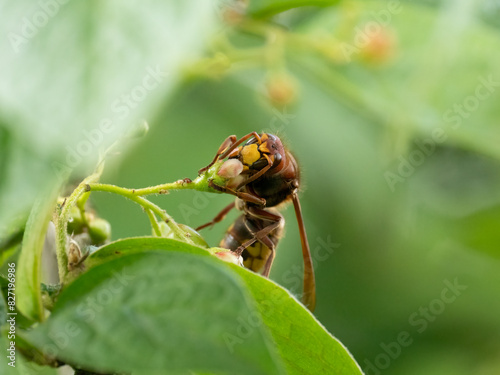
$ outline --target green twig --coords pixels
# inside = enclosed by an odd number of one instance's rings
[[[217,174],[223,162],[217,162],[205,172],[192,181],[188,179],[179,180],[172,183],[167,183],[146,188],[134,189],[123,188],[118,186],[109,184],[93,183],[88,184],[87,191],[99,191],[108,192],[121,195],[137,203],[143,207],[150,218],[153,213],[159,217],[167,224],[174,234],[175,237],[191,244],[193,243],[188,234],[182,229],[177,224],[172,217],[159,207],[143,197],[144,195],[159,194],[166,194],[172,190],[187,190],[187,189],[205,192],[222,193],[211,186],[211,182],[223,186],[227,181]],[[156,233],[161,233],[159,228],[154,228],[157,223],[155,219],[151,221],[153,229]]]
[[[193,244],[192,240],[186,234],[177,224],[171,216],[167,214],[165,210],[162,209],[153,203],[137,194],[137,192],[143,190],[142,195],[145,195],[144,191],[151,190],[148,194],[155,194],[155,187],[142,189],[129,189],[123,188],[113,185],[95,183],[87,184],[88,191],[101,191],[114,193],[125,197],[142,206],[147,213],[149,211],[159,216],[170,228],[177,238],[182,239],[191,244]],[[164,184],[160,190],[164,190],[164,187],[172,184]],[[173,186],[177,186],[178,189],[180,187],[175,184],[177,183],[173,183]]]
[[[93,183],[99,179],[101,171],[99,170],[82,181],[69,197],[66,200],[58,215],[56,212],[54,220],[56,235],[56,251],[58,264],[59,276],[61,282],[67,281],[68,272],[69,272],[67,267],[68,263],[68,257],[66,249],[67,247],[67,230],[68,218],[71,207],[75,204],[82,195],[88,191],[88,184]]]
[[[89,223],[87,217],[85,213],[85,205],[91,193],[87,192],[85,193],[84,193],[77,199],[76,203],[77,207],[79,210],[83,225],[87,227],[89,227]]]
[[[146,209],[145,211],[149,218],[154,232],[156,236],[161,237],[162,234],[159,226],[155,216],[153,212],[149,209]]]
[[[84,205],[89,196],[82,197],[88,190],[88,184],[97,182],[102,174],[104,167],[104,161],[101,159],[93,173],[82,181],[67,199],[66,199],[59,212],[55,212],[53,221],[55,226],[56,236],[56,251],[60,283],[64,283],[68,278],[68,273],[67,236],[67,226],[69,217],[69,213],[72,206],[78,203]],[[82,214],[82,220],[86,220],[84,211]]]
[[[83,180],[66,200],[59,213],[55,214],[54,221],[56,229],[56,244],[59,273],[61,282],[67,281],[69,272],[67,267],[68,261],[68,257],[66,249],[67,245],[67,227],[69,212],[73,205],[77,205],[82,215],[82,219],[86,220],[85,216],[84,205],[91,191],[97,191],[108,192],[120,195],[127,198],[143,207],[151,222],[152,228],[156,235],[161,236],[161,230],[155,216],[156,215],[169,226],[175,237],[193,245],[190,235],[182,229],[165,210],[143,197],[144,195],[159,194],[166,194],[171,190],[183,190],[190,189],[205,192],[222,193],[211,186],[211,182],[220,185],[224,185],[226,180],[217,174],[223,162],[218,162],[194,180],[186,179],[141,189],[129,189],[109,184],[97,183],[102,172],[104,164],[100,163],[95,173]]]

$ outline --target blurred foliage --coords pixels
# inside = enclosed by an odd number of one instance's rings
[[[308,311],[279,286],[239,266],[232,267],[210,255],[206,250],[175,240],[151,237],[141,237],[116,241],[90,255],[89,269],[61,293],[50,318],[28,334],[31,341],[42,347],[51,347],[60,359],[97,371],[132,371],[137,374],[185,373],[187,368],[196,373],[280,374],[335,373],[342,375],[361,374],[356,363],[343,346],[320,325]],[[111,296],[106,304],[101,296],[106,292]],[[60,345],[68,337],[68,345]],[[128,353],[125,360],[122,353]]]
[[[297,156],[302,168],[303,191],[301,197],[311,247],[316,255],[318,294],[317,317],[350,351],[369,375],[368,363],[375,363],[401,332],[409,332],[412,343],[390,359],[384,374],[494,375],[500,372],[499,267],[500,173],[500,95],[500,5],[497,0],[420,1],[340,1],[336,6],[295,8],[271,18],[272,32],[260,18],[273,14],[262,1],[250,2],[254,21],[243,23],[240,8],[225,0],[221,6],[188,0],[178,7],[172,2],[147,1],[140,8],[111,1],[71,2],[16,55],[9,44],[1,46],[0,121],[0,238],[16,232],[39,190],[57,180],[51,165],[66,160],[69,151],[111,111],[111,103],[140,82],[149,66],[160,65],[168,74],[160,88],[151,92],[126,119],[116,119],[115,131],[105,136],[109,145],[118,133],[145,117],[152,128],[143,140],[134,141],[121,155],[110,156],[103,181],[127,187],[142,187],[194,176],[228,135],[264,130],[277,133]],[[232,198],[185,191],[153,199],[179,222],[195,227],[210,220]],[[148,221],[136,206],[118,197],[101,193],[91,197],[97,212],[112,224],[114,239],[150,233]],[[300,292],[300,242],[292,209],[285,212],[287,234],[280,244],[271,279],[296,293]],[[7,35],[37,4],[1,2],[2,34]],[[289,77],[296,101],[274,108],[268,84],[276,76]],[[441,311],[436,309],[447,283],[456,281],[467,288]],[[216,246],[235,214],[204,234],[210,246]],[[72,176],[78,182],[98,156],[92,153]],[[215,27],[207,14],[212,14],[230,24]],[[428,322],[421,333],[411,316]],[[194,60],[204,50],[204,59]],[[421,313],[426,308],[439,313]]]

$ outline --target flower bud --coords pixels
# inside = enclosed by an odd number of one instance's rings
[[[107,241],[111,238],[111,226],[109,222],[101,218],[95,218],[89,222],[89,234],[92,240],[92,244],[98,245],[102,244]]]
[[[217,173],[220,176],[224,178],[229,179],[233,178],[239,175],[243,170],[243,164],[237,159],[229,159],[223,163],[221,167]]]
[[[366,44],[361,48],[360,53],[361,59],[368,63],[377,65],[378,64],[382,64],[391,59],[394,54],[395,48],[395,36],[386,28],[382,28],[368,35]]]
[[[287,74],[275,74],[269,78],[269,79],[266,83],[266,88],[268,96],[272,104],[276,106],[283,106],[288,105],[292,103],[296,100],[298,93],[297,85],[293,78]]]

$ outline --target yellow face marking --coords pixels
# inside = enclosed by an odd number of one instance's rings
[[[259,147],[259,150],[264,153],[270,153],[270,150],[269,150],[267,142],[263,142]]]
[[[243,164],[247,165],[251,165],[255,162],[260,159],[261,155],[258,149],[258,145],[256,144],[252,144],[246,146],[241,149],[240,153],[242,160],[241,160]]]
[[[261,152],[270,153],[270,151],[268,147],[268,142],[269,138],[267,134],[268,133],[264,133],[261,138],[261,142],[262,141],[259,147],[259,149]]]

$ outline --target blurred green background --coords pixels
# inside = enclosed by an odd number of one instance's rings
[[[277,133],[298,158],[302,173],[301,201],[316,268],[318,303],[315,315],[351,352],[367,374],[495,375],[500,373],[500,89],[500,1],[459,1],[338,1],[332,6],[295,8],[267,19],[272,12],[260,1],[251,1],[247,11],[256,17],[247,23],[239,5],[229,1],[206,5],[200,2],[128,4],[119,12],[120,3],[109,1],[94,13],[96,5],[65,4],[55,19],[28,43],[26,51],[0,63],[6,76],[0,91],[1,194],[3,235],[14,230],[13,217],[21,217],[40,187],[54,182],[52,162],[66,160],[69,145],[77,146],[85,129],[90,132],[109,110],[112,99],[134,87],[144,75],[147,67],[159,64],[167,73],[163,83],[137,104],[126,119],[117,118],[114,130],[104,143],[110,143],[120,132],[144,118],[151,126],[148,135],[109,157],[102,181],[126,187],[145,187],[196,175],[197,170],[207,164],[227,135],[242,136],[252,131]],[[231,201],[231,197],[183,191],[152,199],[179,222],[195,227],[206,222]],[[97,192],[91,199],[98,214],[111,222],[114,239],[151,233],[147,218],[136,205],[119,197]],[[302,258],[293,208],[285,210],[286,234],[279,247],[271,279],[300,294]],[[93,42],[64,61],[51,33],[67,29],[70,41],[76,34]],[[216,246],[237,213],[233,212],[224,222],[202,232],[210,245]],[[75,181],[90,171],[97,157],[96,151],[81,163],[74,175]],[[73,61],[86,65],[88,76],[70,72]],[[35,62],[50,64],[52,59],[59,68],[34,66]],[[61,108],[73,93],[73,108]],[[409,345],[395,344],[403,332]],[[44,113],[50,105],[57,109],[50,115]],[[40,76],[30,87],[26,79]],[[82,29],[68,23],[71,16]],[[107,46],[113,39],[111,51],[97,48]],[[107,27],[91,26],[108,20]],[[24,62],[21,67],[13,65],[20,57]],[[167,13],[171,23],[161,22]],[[18,10],[10,5],[11,17]]]

